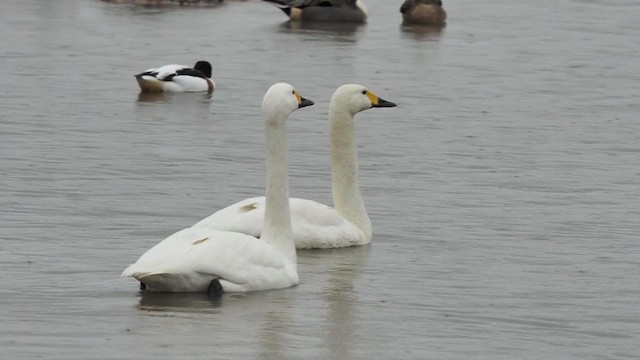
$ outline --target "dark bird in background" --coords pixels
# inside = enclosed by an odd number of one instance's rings
[[[447,15],[442,6],[442,0],[407,0],[400,6],[400,11],[403,16],[403,24],[408,24],[438,26],[442,26],[446,24]]]
[[[275,4],[289,17],[291,21],[308,22],[328,22],[351,23],[362,23],[366,22],[367,16],[367,8],[361,0],[263,0]]]

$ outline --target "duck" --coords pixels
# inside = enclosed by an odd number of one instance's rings
[[[161,66],[161,67],[147,70],[138,74],[134,75],[139,85],[142,92],[206,92],[210,93],[214,91],[215,85],[214,81],[211,79],[212,75],[212,68],[209,62],[200,60],[192,68],[187,66],[174,64]]]
[[[297,249],[323,249],[365,245],[371,243],[372,227],[360,192],[358,178],[358,163],[354,130],[355,126],[354,115],[370,108],[395,107],[395,103],[383,99],[362,85],[354,84],[346,84],[337,88],[331,98],[329,109],[332,195],[335,208],[312,200],[291,197],[290,203],[294,241]],[[239,232],[261,238],[264,230],[265,197],[252,197],[222,209],[193,225],[194,228],[206,228]]]
[[[215,6],[219,5],[225,1],[223,0],[104,0],[102,1],[118,4],[129,4],[141,6],[188,6],[192,5],[197,6]]]
[[[403,17],[403,23],[409,25],[411,24],[416,25],[444,26],[446,24],[447,14],[443,7],[442,0],[407,0],[399,7]]]
[[[296,109],[313,105],[313,101],[303,98],[291,84],[277,83],[270,87],[264,96],[262,104],[266,139],[266,195],[264,217],[265,226],[261,239],[241,233],[194,227],[183,229],[171,235],[147,251],[135,262],[122,272],[122,277],[133,277],[139,281],[141,290],[157,292],[206,292],[212,297],[225,292],[244,292],[284,288],[297,285],[299,281],[297,270],[297,256],[292,233],[289,207],[287,169],[286,120]]]
[[[291,21],[300,22],[328,22],[351,23],[365,23],[367,19],[367,8],[361,0],[263,0],[275,4],[288,16]]]

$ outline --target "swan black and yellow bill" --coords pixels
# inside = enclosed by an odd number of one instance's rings
[[[395,103],[388,101],[387,101],[377,96],[373,93],[374,92],[368,91],[366,95],[368,96],[371,102],[373,108],[374,107],[394,107],[398,106]]]
[[[314,105],[314,102],[310,100],[304,98],[300,96],[300,94],[295,90],[294,89],[294,94],[298,102],[298,108]]]

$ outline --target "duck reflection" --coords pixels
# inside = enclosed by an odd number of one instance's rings
[[[137,98],[137,102],[146,103],[155,103],[164,102],[165,100],[165,94],[163,93],[156,93],[140,92]]]
[[[142,103],[155,103],[172,102],[182,97],[186,98],[186,101],[204,102],[208,102],[212,97],[214,93],[208,93],[204,94],[200,93],[164,93],[160,92],[156,93],[152,92],[140,92],[137,98],[137,102]]]
[[[310,22],[306,23],[286,21],[278,25],[278,32],[285,32],[305,34],[311,34],[316,36],[320,39],[329,37],[330,40],[352,41],[356,41],[357,39],[356,35],[364,28],[365,24],[345,23],[315,22]]]
[[[402,32],[405,37],[411,38],[422,41],[433,40],[439,38],[443,32],[446,26],[429,26],[411,25],[403,24],[400,28]]]
[[[328,32],[341,33],[355,33],[357,30],[362,28],[365,24],[349,23],[342,23],[320,22],[297,22],[287,21],[279,25],[285,29],[289,29],[294,31],[305,30],[315,30]]]

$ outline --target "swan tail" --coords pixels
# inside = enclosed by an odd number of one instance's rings
[[[207,292],[211,285],[211,281],[219,277],[206,274],[201,274],[194,272],[185,272],[165,270],[161,271],[156,271],[144,270],[134,264],[123,271],[121,277],[130,277],[134,278],[144,285],[145,289],[150,291],[165,292]]]
[[[132,277],[138,279],[140,278],[138,277],[143,277],[150,274],[150,272],[137,269],[138,268],[137,264],[133,264],[129,266],[121,273],[121,277]]]

